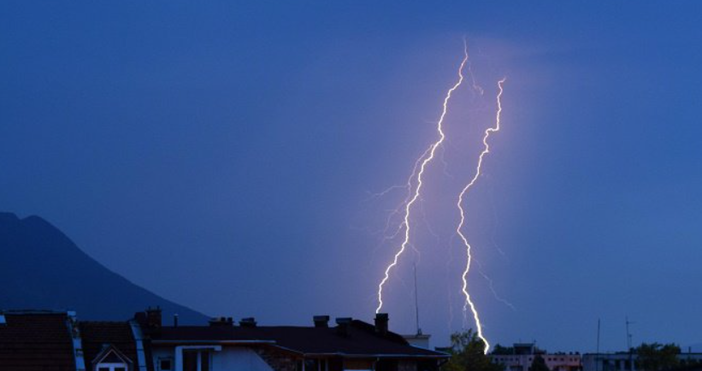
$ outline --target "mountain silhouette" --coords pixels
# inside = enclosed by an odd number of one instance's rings
[[[135,312],[151,307],[161,306],[165,320],[177,313],[181,323],[202,323],[208,320],[206,316],[193,310],[169,301],[131,282],[108,269],[79,249],[70,239],[54,226],[38,216],[32,216],[22,219],[11,213],[0,213],[0,310],[75,310],[81,320],[125,320],[131,318]]]

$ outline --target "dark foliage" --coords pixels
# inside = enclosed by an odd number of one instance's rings
[[[674,343],[667,344],[651,343],[653,344],[642,343],[639,347],[634,350],[638,357],[636,364],[638,369],[645,371],[659,371],[672,370],[679,366],[678,354],[680,354],[680,347]]]
[[[484,353],[485,343],[479,339],[476,333],[470,328],[467,332],[455,333],[451,335],[451,347],[447,350],[451,355],[450,361],[441,368],[446,371],[504,371],[504,366],[500,364],[492,363],[489,357]]]
[[[543,357],[539,354],[537,354],[534,358],[534,359],[530,368],[529,367],[529,371],[550,371]]]

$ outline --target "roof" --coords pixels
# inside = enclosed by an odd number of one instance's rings
[[[103,349],[95,358],[91,363],[93,365],[97,365],[101,363],[128,363],[130,370],[134,363],[129,357],[120,352],[118,348],[113,345],[104,346]]]
[[[7,323],[0,325],[0,370],[27,371],[75,371],[76,367],[70,323],[76,323],[66,312],[38,311],[11,311],[2,313]],[[102,322],[80,321],[76,324],[79,331],[85,364],[88,369],[92,369],[91,365],[98,355],[110,346],[131,361],[134,366],[138,364],[136,344],[130,322]],[[152,371],[151,362],[147,362],[147,369]],[[151,358],[147,348],[146,359]]]
[[[82,340],[82,344],[86,366],[90,365],[106,347],[112,346],[129,359],[136,366],[138,362],[136,345],[131,326],[129,322],[85,321],[80,321],[78,326],[80,330]]]
[[[0,326],[0,368],[18,371],[33,371],[37,370],[58,371],[76,371],[72,340],[68,324],[68,317],[66,313],[48,312],[4,312],[6,323]]]
[[[185,343],[200,342],[225,343],[268,344],[307,356],[316,355],[336,355],[352,357],[368,356],[379,357],[406,358],[410,357],[433,358],[445,358],[449,356],[444,353],[438,352],[412,346],[399,335],[389,332],[385,335],[377,334],[373,326],[362,321],[354,320],[348,328],[348,335],[344,336],[338,333],[337,328],[317,327],[271,326],[244,327],[240,326],[196,326],[162,327],[159,332],[151,335],[153,344],[166,343]]]

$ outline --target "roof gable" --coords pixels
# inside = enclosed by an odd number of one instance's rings
[[[101,352],[92,361],[93,369],[101,363],[124,363],[128,365],[131,370],[133,362],[118,349],[114,345],[110,344],[105,346]]]
[[[137,364],[137,351],[136,342],[130,324],[126,322],[98,321],[79,321],[78,326],[80,329],[82,339],[82,343],[85,359],[88,364],[97,359],[104,353],[106,347],[111,346],[118,350],[121,355],[125,357],[134,364]]]

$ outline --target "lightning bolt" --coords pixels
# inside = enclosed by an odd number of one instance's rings
[[[502,78],[498,83],[499,92],[497,95],[497,111],[496,115],[495,126],[485,130],[483,141],[484,148],[479,157],[474,177],[470,181],[463,189],[459,195],[457,205],[460,212],[460,221],[456,229],[457,233],[463,242],[466,249],[467,258],[466,267],[462,276],[462,283],[463,281],[462,291],[466,299],[463,309],[465,316],[469,307],[471,311],[477,328],[477,335],[484,343],[484,353],[487,354],[490,348],[489,342],[484,336],[481,322],[476,308],[470,297],[467,287],[467,277],[469,273],[472,261],[471,250],[471,246],[466,237],[461,230],[465,221],[465,212],[462,205],[465,196],[469,190],[475,183],[480,176],[483,159],[490,151],[490,147],[488,143],[488,139],[491,133],[496,132],[500,130],[500,118],[502,110],[501,100],[503,92],[503,85],[507,78]]]
[[[423,183],[423,178],[424,172],[428,164],[434,159],[437,148],[443,143],[446,137],[443,131],[442,125],[448,109],[448,103],[453,93],[463,82],[464,78],[463,71],[468,59],[467,45],[464,39],[464,56],[458,70],[458,80],[447,92],[443,102],[443,109],[437,124],[436,129],[439,135],[439,139],[428,147],[422,156],[415,162],[420,164],[418,171],[412,173],[416,175],[416,187],[412,196],[405,205],[404,210],[404,218],[400,227],[404,229],[404,239],[399,249],[394,256],[393,261],[385,268],[384,277],[378,285],[378,305],[375,313],[379,313],[383,306],[383,290],[384,286],[389,279],[390,272],[398,263],[400,257],[404,252],[409,244],[411,227],[409,222],[412,208],[420,196]]]

